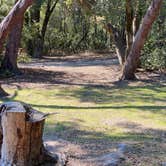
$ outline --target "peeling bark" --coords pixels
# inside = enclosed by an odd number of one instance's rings
[[[142,49],[150,31],[152,27],[153,22],[154,22],[159,14],[159,13],[162,3],[163,0],[152,0],[151,4],[148,9],[144,17],[141,25],[137,33],[134,41],[130,52],[126,61],[123,69],[122,80],[128,79],[126,80],[132,80],[136,78],[135,76],[135,72],[137,68],[141,52]]]

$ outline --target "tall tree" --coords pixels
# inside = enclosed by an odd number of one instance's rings
[[[36,0],[36,1],[30,12],[31,14],[30,19],[31,21],[30,25],[37,24],[37,28],[36,33],[35,32],[34,38],[30,39],[28,44],[29,46],[28,50],[31,56],[38,58],[42,57],[43,53],[44,46],[45,36],[47,29],[48,24],[52,14],[59,0],[47,0],[46,3],[46,9],[44,15],[44,19],[42,23],[41,22],[41,18],[40,14],[42,5],[42,1],[40,0]]]
[[[38,47],[40,40],[40,23],[41,15],[40,13],[42,5],[42,1],[40,0],[35,0],[35,2],[31,9],[30,10],[30,16],[28,20],[29,21],[29,25],[30,27],[28,28],[32,29],[32,27],[35,27],[35,32],[34,32],[32,37],[28,42],[28,53],[34,57],[38,57],[37,52],[38,54]]]
[[[153,23],[156,19],[159,14],[159,13],[162,3],[163,0],[152,0],[152,1],[144,17],[141,25],[137,33],[131,49],[124,66],[123,70],[122,79],[125,80],[125,79],[130,80],[135,79],[135,72],[137,68],[139,59],[141,54],[141,51],[147,38],[150,31],[152,27]]]
[[[47,0],[47,5],[45,14],[43,23],[41,28],[41,32],[38,33],[40,33],[38,43],[36,46],[36,50],[34,54],[35,57],[41,57],[43,54],[44,45],[45,37],[46,32],[49,21],[52,14],[59,0],[54,0],[56,1],[51,0]]]
[[[126,0],[126,29],[125,27],[126,31],[126,50],[125,57],[126,59],[130,51],[133,41],[133,34],[134,36],[133,27],[133,21],[134,17],[133,16],[133,7],[132,0]]]
[[[24,17],[20,17],[20,21],[16,24],[9,35],[6,47],[6,50],[4,58],[1,65],[1,70],[4,71],[8,71],[15,74],[19,73],[18,67],[17,65],[17,61],[18,53],[20,45],[22,29],[23,27],[23,23]],[[18,0],[16,0],[17,3]]]
[[[33,1],[34,0],[19,0],[14,6],[8,14],[3,20],[0,24],[0,51],[2,48],[3,43],[7,36],[16,24],[19,23],[28,7],[32,5]],[[8,94],[5,92],[4,91],[1,87],[0,85],[0,96],[4,96]]]

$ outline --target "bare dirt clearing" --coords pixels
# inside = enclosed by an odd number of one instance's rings
[[[76,56],[62,57],[64,58],[50,57],[52,58],[47,57],[41,60],[37,59],[33,59],[30,63],[19,64],[22,73],[20,76],[16,76],[11,78],[5,79],[1,82],[5,84],[16,85],[26,87],[43,87],[47,88],[52,85],[58,84],[65,85],[78,85],[101,86],[112,86],[115,82],[119,81],[121,74],[121,69],[118,63],[117,58],[106,55],[105,57],[97,54],[84,54],[80,57]],[[165,83],[165,73],[155,72],[148,72],[144,71],[146,72],[141,72],[137,73],[138,78],[143,82],[152,82]]]
[[[164,106],[157,106],[164,103],[163,99],[164,93],[155,87],[156,83],[159,87],[166,85],[166,77],[165,73],[155,72],[145,72],[147,71],[138,72],[139,81],[129,82],[126,81],[118,82],[121,70],[116,58],[108,56],[104,57],[99,55],[83,55],[82,57],[74,56],[59,58],[55,57],[49,58],[47,57],[41,60],[35,59],[32,62],[24,64],[19,64],[22,74],[17,76],[1,80],[3,86],[19,90],[26,89],[35,90],[30,94],[25,94],[25,99],[20,98],[26,102],[28,97],[33,98],[33,93],[37,93],[38,98],[35,100],[30,102],[32,106],[37,106],[41,110],[45,109],[52,110],[61,109],[62,113],[64,109],[64,115],[69,117],[69,112],[66,110],[75,110],[75,112],[71,112],[69,119],[64,119],[68,122],[59,122],[60,131],[46,134],[45,139],[50,150],[58,152],[66,152],[69,157],[68,166],[97,166],[101,163],[94,162],[94,159],[98,158],[98,157],[116,150],[117,145],[122,142],[124,142],[132,146],[130,153],[126,155],[126,159],[129,161],[128,165],[141,165],[141,161],[152,166],[160,162],[158,155],[163,156],[166,150],[165,130],[152,129],[150,119],[147,123],[147,126],[139,126],[137,118],[143,118],[143,122],[149,118],[149,114],[154,110],[160,109],[161,115],[159,117],[164,115]],[[81,118],[85,116],[85,120],[89,116],[91,118],[95,118],[95,110],[98,114],[100,121],[94,119],[98,130],[103,130],[103,132],[95,132],[92,127],[86,131],[80,128],[79,124],[86,124]],[[114,132],[114,125],[118,128],[122,128],[126,133],[117,137],[113,136],[110,137],[104,133],[108,131],[112,133]],[[131,110],[128,109],[132,109],[133,113],[140,114],[140,117],[135,118],[137,123],[132,123],[126,118]],[[124,107],[123,106],[130,100],[134,98],[140,102],[145,99],[149,105],[147,106],[136,103],[135,107],[130,103]],[[73,96],[80,99],[78,104],[77,101],[72,105],[64,105],[68,102],[74,102],[69,98]],[[154,92],[162,93],[161,100],[155,98]],[[57,119],[52,119],[50,127],[54,128],[57,121]],[[47,93],[39,94],[40,90],[35,91],[36,88],[48,91]],[[153,94],[145,94],[141,92],[145,86],[151,86],[145,89],[145,93],[151,92]],[[64,92],[52,92],[56,87],[60,87],[60,91],[64,90]],[[112,112],[116,115],[116,109],[117,109],[122,112],[111,118]],[[130,92],[131,86],[136,86],[141,87]],[[153,99],[157,101],[155,106],[149,104]],[[138,137],[145,140],[141,142],[134,140]],[[116,106],[118,100],[122,100],[122,105],[120,105]],[[150,161],[154,153],[157,157],[152,161]],[[61,103],[55,103],[64,98],[66,100]],[[120,118],[121,113],[123,117],[123,111],[127,111],[124,117]],[[116,91],[111,90],[115,88],[120,93],[115,95]],[[114,105],[104,105],[105,102],[111,103]],[[148,141],[149,137],[154,137],[154,140]],[[140,111],[144,111],[148,113],[146,116]],[[123,88],[127,87],[126,92],[122,92]],[[73,88],[81,86],[81,90]],[[82,110],[84,111],[79,115],[76,114]],[[102,111],[106,114],[104,119],[102,119],[104,115]],[[43,95],[47,96],[42,100]],[[134,112],[133,109],[137,109],[139,110]],[[90,119],[89,126],[91,125],[91,119]],[[124,109],[121,111],[120,106]],[[137,95],[132,93],[138,93],[138,97]],[[105,127],[100,127],[101,124]],[[162,147],[162,152],[159,151]],[[133,115],[132,120],[135,115]]]

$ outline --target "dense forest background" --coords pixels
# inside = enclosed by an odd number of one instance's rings
[[[33,7],[26,12],[23,27],[21,43],[21,48],[19,48],[19,59],[27,60],[31,57],[40,58],[46,55],[48,56],[61,55],[76,53],[87,50],[115,51],[115,47],[111,33],[107,29],[106,25],[111,22],[114,27],[120,30],[123,30],[125,26],[126,11],[126,2],[122,0],[110,1],[111,0],[93,1],[94,0],[84,2],[76,0],[47,0],[45,1],[37,0]],[[166,65],[166,10],[166,1],[164,1],[161,10],[160,15],[154,25],[147,42],[146,43],[142,52],[141,61],[141,66],[147,69],[165,69]],[[131,2],[133,7],[132,13],[140,22],[146,11],[151,1],[149,0],[135,0]],[[5,0],[0,0],[0,22],[5,17],[15,2],[14,0],[9,1]],[[5,54],[2,54],[1,58],[2,60]]]

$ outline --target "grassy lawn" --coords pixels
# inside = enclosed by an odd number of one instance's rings
[[[45,136],[55,137],[55,135],[63,139],[79,145],[90,151],[91,156],[111,151],[111,147],[114,148],[119,143],[124,142],[130,144],[132,148],[127,160],[126,165],[140,165],[144,166],[157,165],[162,162],[166,162],[166,86],[155,84],[144,84],[136,85],[129,85],[106,87],[73,86],[64,85],[64,86],[56,85],[47,89],[33,88],[27,88],[18,90],[15,96],[11,100],[19,100],[30,104],[37,109],[44,112],[57,112],[57,114],[48,118],[46,123],[45,132]],[[9,88],[6,90],[11,93],[14,93],[15,89]]]

